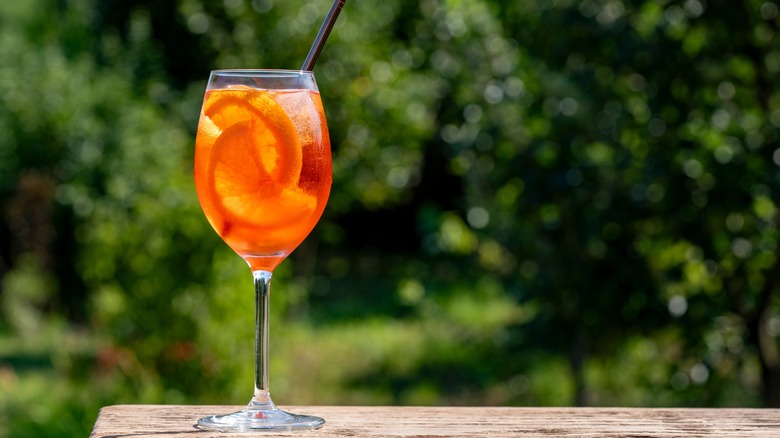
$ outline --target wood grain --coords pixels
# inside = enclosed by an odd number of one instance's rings
[[[95,438],[145,437],[245,437],[254,435],[313,438],[350,437],[509,437],[528,436],[585,437],[780,437],[780,409],[678,409],[656,408],[521,408],[499,407],[398,407],[306,406],[283,408],[294,413],[320,416],[326,419],[326,425],[320,430],[278,433],[239,433],[231,434],[202,431],[193,428],[197,419],[206,415],[227,413],[240,410],[239,406],[117,405],[101,408],[91,436]]]

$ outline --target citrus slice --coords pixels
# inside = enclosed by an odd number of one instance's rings
[[[265,90],[239,89],[211,90],[204,106],[204,115],[213,123],[216,128],[222,131],[240,122],[251,121],[255,124],[256,143],[261,163],[274,180],[282,184],[297,182],[300,175],[302,164],[302,151],[296,130],[287,114]]]
[[[228,222],[238,222],[251,226],[277,226],[310,214],[316,208],[316,199],[297,188],[297,181],[301,168],[300,147],[297,135],[288,118],[266,116],[267,112],[260,112],[253,106],[230,96],[221,99],[211,106],[212,112],[204,111],[217,126],[226,126],[214,143],[208,174],[210,185],[217,208],[221,209]],[[237,114],[246,114],[236,122]],[[281,110],[278,105],[267,107]]]

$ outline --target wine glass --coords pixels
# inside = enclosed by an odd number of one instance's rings
[[[255,369],[253,398],[243,410],[231,414],[209,416],[198,420],[198,428],[224,431],[314,429],[323,426],[324,420],[317,417],[291,414],[277,408],[270,397],[268,381],[270,283],[273,271],[307,236],[321,217],[329,195],[332,180],[331,153],[326,119],[314,75],[311,71],[285,70],[218,70],[211,73],[206,89],[197,132],[194,165],[194,177],[199,202],[210,224],[225,242],[248,263],[254,278],[256,311],[255,326]]]

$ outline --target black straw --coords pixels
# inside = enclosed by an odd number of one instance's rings
[[[336,20],[346,0],[334,0],[334,1],[323,23],[303,64],[302,69],[304,71],[312,71],[315,63]]]

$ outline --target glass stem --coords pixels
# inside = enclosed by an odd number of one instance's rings
[[[268,271],[258,270],[253,272],[255,291],[255,305],[256,309],[255,322],[255,363],[254,386],[254,394],[249,407],[253,409],[273,409],[274,405],[270,397],[268,370],[269,344],[269,321],[270,299],[270,284],[272,272]]]

